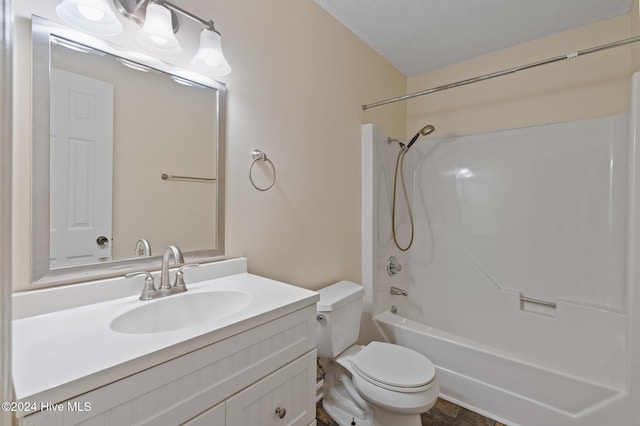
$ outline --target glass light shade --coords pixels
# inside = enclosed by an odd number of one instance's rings
[[[198,51],[192,60],[191,64],[203,71],[214,76],[222,76],[230,73],[231,69],[222,51],[221,38],[220,34],[215,31],[204,29],[200,35],[200,43]]]
[[[64,22],[78,29],[91,34],[105,36],[114,36],[120,34],[123,30],[123,26],[105,0],[63,0],[63,2],[56,7],[56,13]]]
[[[137,41],[142,47],[151,52],[161,55],[171,56],[180,54],[182,50],[174,34],[173,29],[171,13],[166,7],[151,2],[147,7],[145,21],[143,26],[137,35]]]
[[[216,67],[212,69],[211,68],[210,74],[215,77],[228,75],[232,70],[226,59]]]

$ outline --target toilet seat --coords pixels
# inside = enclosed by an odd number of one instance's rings
[[[417,392],[399,392],[386,389],[381,387],[366,380],[361,376],[357,374],[353,376],[353,383],[363,399],[375,407],[384,409],[399,414],[419,414],[425,412],[434,405],[439,393],[439,387],[436,380],[432,381],[425,390]]]
[[[356,375],[373,385],[392,391],[404,393],[422,392],[432,387],[435,376],[435,368],[430,360],[423,355],[411,349],[394,344],[379,342],[372,342],[351,358],[351,364]]]

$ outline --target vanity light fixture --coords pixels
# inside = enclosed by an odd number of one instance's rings
[[[112,0],[117,11],[128,19],[143,26],[137,37],[139,43],[148,51],[161,56],[169,56],[179,54],[182,50],[177,39],[174,34],[178,32],[180,28],[179,16],[184,16],[204,27],[200,33],[199,49],[190,63],[201,72],[215,77],[227,74],[232,70],[222,52],[221,39],[221,34],[215,29],[213,20],[205,20],[182,8],[166,0]]]
[[[114,36],[119,34],[123,31],[123,26],[107,2],[107,0],[64,0],[56,8],[57,15],[66,23],[76,28],[91,34],[103,36]]]
[[[163,57],[177,56],[183,52],[176,35],[180,28],[179,16],[186,17],[204,27],[200,32],[199,47],[190,64],[200,72],[215,77],[223,76],[230,73],[231,69],[222,51],[221,34],[215,29],[213,20],[205,20],[182,8],[166,0],[63,0],[56,8],[57,15],[66,23],[82,31],[99,36],[114,36],[123,32],[123,26],[109,3],[113,3],[115,10],[128,19],[142,27],[136,36],[136,40],[142,49],[155,55]],[[194,46],[197,41],[193,40]]]
[[[221,35],[213,27],[213,23],[211,20],[209,28],[204,28],[200,34],[200,40],[199,49],[191,62],[193,66],[201,70],[209,71],[211,74],[219,76],[226,75],[231,72],[231,68],[228,63],[222,52],[221,39]]]
[[[174,56],[182,53],[182,49],[174,34],[173,28],[171,11],[161,4],[153,3],[149,3],[146,9],[146,17],[143,25],[136,37],[137,42],[146,50],[159,55]]]

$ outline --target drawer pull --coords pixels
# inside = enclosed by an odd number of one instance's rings
[[[275,412],[278,416],[281,419],[285,417],[286,413],[286,409],[284,408],[277,407],[275,411]]]

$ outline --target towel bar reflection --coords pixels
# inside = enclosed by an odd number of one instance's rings
[[[160,176],[162,180],[185,180],[189,181],[206,182],[215,182],[216,178],[193,177],[189,176],[170,175],[165,173],[164,173]]]

